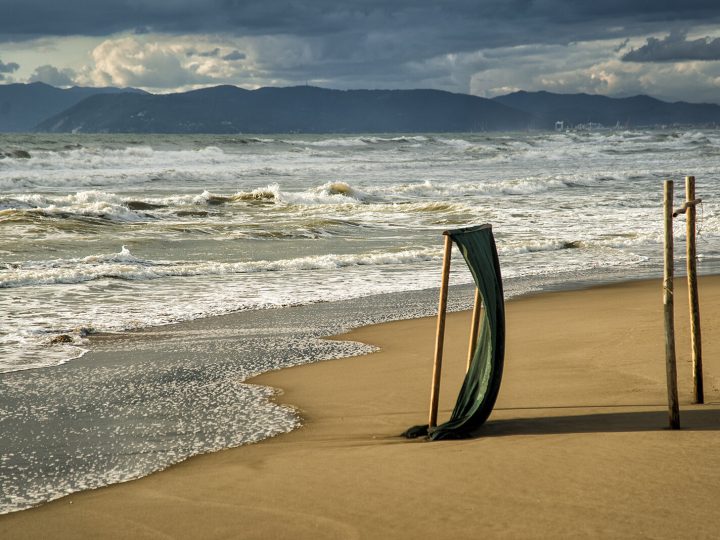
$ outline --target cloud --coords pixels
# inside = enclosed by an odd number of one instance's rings
[[[12,73],[16,71],[20,68],[19,64],[15,62],[4,63],[1,59],[0,61],[0,74],[8,73]]]
[[[647,38],[646,43],[637,49],[633,48],[621,58],[626,62],[673,62],[689,60],[707,61],[720,60],[720,38],[713,39],[706,37],[688,41],[686,31],[672,32],[662,39],[651,37]]]
[[[51,65],[44,65],[37,67],[27,81],[30,82],[43,82],[50,85],[60,87],[69,86],[73,85],[76,75],[75,71],[69,68],[59,69]]]
[[[298,0],[291,2],[271,0],[113,0],[3,0],[3,15],[0,19],[0,36],[13,41],[41,36],[106,36],[120,33],[210,34],[241,36],[283,35],[301,37],[323,37],[330,46],[373,32],[391,37],[400,33],[403,39],[410,38],[415,47],[432,55],[530,43],[567,43],[581,39],[623,38],[720,21],[720,13],[714,0],[655,0],[605,0],[601,2],[573,2],[566,0],[406,0]]]
[[[241,52],[236,49],[224,54],[223,53],[220,47],[215,47],[214,49],[206,51],[197,51],[192,49],[186,52],[186,57],[195,56],[205,58],[221,58],[227,61],[236,61],[246,59],[246,54]]]
[[[220,48],[217,47],[210,51],[200,52],[193,53],[194,55],[202,57],[218,57],[220,54]]]
[[[561,93],[585,93],[624,97],[642,94],[650,95],[667,101],[716,102],[720,85],[720,63],[696,61],[660,64],[624,62],[612,54],[617,42],[608,40],[602,41],[577,43],[567,47],[553,45],[505,48],[485,52],[482,69],[470,68],[470,93],[487,97],[491,97],[519,90],[537,91],[542,90]],[[456,60],[455,65],[460,66],[464,62]]]
[[[335,77],[334,84],[349,87],[358,87],[357,82],[372,80],[379,86],[397,88],[430,87],[491,97],[523,89],[531,91],[543,90],[561,93],[588,93],[623,97],[640,94],[648,94],[668,101],[717,102],[720,88],[720,62],[682,62],[671,65],[622,62],[618,55],[618,47],[623,44],[627,51],[633,43],[636,48],[646,40],[632,40],[603,39],[599,40],[584,40],[568,44],[540,44],[487,48],[475,51],[439,55],[425,59],[401,63],[392,69],[362,75]]]
[[[210,36],[172,36],[149,34],[145,35],[132,35],[104,40],[91,51],[92,63],[80,70],[75,80],[79,83],[91,86],[127,86],[138,87],[160,92],[182,90],[217,84],[240,84],[259,76],[264,84],[272,77],[265,78],[265,74],[258,73],[258,67],[251,62],[238,63],[237,60],[247,60],[247,55],[224,41],[215,44]]]
[[[76,69],[76,84],[133,86],[164,93],[217,84],[235,84],[249,88],[309,83],[334,88],[433,88],[491,96],[515,88],[616,93],[644,87],[653,95],[669,95],[666,89],[679,87],[669,81],[680,72],[663,70],[664,63],[620,61],[627,55],[638,54],[661,35],[683,36],[682,41],[697,45],[685,36],[712,35],[702,43],[707,50],[720,34],[720,11],[715,0],[605,0],[601,2],[573,2],[566,0],[430,0],[228,0],[65,0],[61,5],[55,0],[3,0],[3,15],[0,19],[0,49],[16,52],[26,42],[25,56],[14,56],[22,65],[59,64]],[[693,72],[703,79],[697,86],[689,84],[675,97],[690,100],[708,95],[708,69]],[[58,47],[46,54],[36,50],[34,35]],[[646,87],[632,81],[634,72],[648,81]],[[14,77],[27,80],[29,73],[21,70]],[[669,86],[652,89],[650,80]],[[61,44],[75,40],[74,50]]]
[[[238,38],[203,35],[170,36],[159,34],[125,36],[104,40],[92,52],[93,63],[77,71],[76,84],[96,86],[135,86],[155,92],[182,91],[216,84],[232,84],[248,88],[264,86],[285,86],[305,83],[334,88],[434,88],[489,97],[522,89],[573,93],[582,92],[621,96],[645,93],[667,100],[717,101],[718,77],[708,62],[706,68],[684,64],[645,64],[622,62],[616,51],[619,43],[616,39],[577,42],[569,45],[524,45],[446,54],[416,60],[404,51],[387,50],[390,44],[383,36],[371,35],[360,38],[353,45],[355,51],[345,51],[342,59],[320,39],[307,39],[291,36],[250,36]],[[398,62],[397,54],[410,59]],[[636,39],[635,47],[643,43]],[[694,82],[687,85],[688,76]],[[241,61],[231,59],[241,56]]]
[[[237,50],[235,50],[223,56],[222,55],[222,59],[228,61],[237,61],[246,59],[246,54],[241,52]]]
[[[627,38],[620,43],[617,47],[613,48],[613,52],[618,53],[622,50],[626,48],[628,45],[630,40],[631,39]]]
[[[180,44],[155,42],[146,43],[135,35],[121,38],[105,40],[92,51],[91,55],[94,63],[81,74],[81,81],[96,86],[127,86],[153,88],[174,88],[196,83],[212,83],[212,78],[199,76],[187,61],[186,49]]]

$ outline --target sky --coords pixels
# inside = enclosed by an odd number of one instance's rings
[[[664,100],[720,103],[720,0],[111,0],[0,0],[0,84],[41,81],[57,86],[131,86],[162,94],[222,84],[232,84],[251,89],[266,86],[312,85],[340,89],[389,89],[430,88],[490,97],[518,90],[600,94],[621,97],[645,93]]]

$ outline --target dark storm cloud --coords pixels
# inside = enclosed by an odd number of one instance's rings
[[[238,50],[235,50],[223,56],[222,55],[222,59],[228,61],[237,61],[246,59],[246,55]]]
[[[226,33],[238,35],[284,34],[305,37],[323,37],[331,43],[360,38],[369,33],[396,33],[412,42],[426,54],[458,51],[526,43],[565,43],[581,39],[635,35],[720,20],[716,0],[687,0],[681,3],[674,0],[609,0],[592,2],[563,0],[387,0],[315,0],[293,1],[252,0],[85,0],[4,0],[0,21],[0,40],[31,38],[40,36],[85,35],[100,36],[122,31],[181,33]]]
[[[624,41],[614,48],[613,47],[613,52],[618,53],[625,48],[626,48],[630,40],[631,39],[627,38]]]
[[[220,54],[220,49],[218,48],[214,48],[214,49],[209,51],[199,52],[194,53],[195,56],[204,57],[218,57]]]
[[[647,39],[646,44],[636,49],[632,49],[622,57],[622,61],[633,62],[670,62],[692,60],[708,61],[720,60],[720,38],[712,39],[706,37],[688,41],[686,32],[674,32],[662,39],[651,37]]]
[[[208,51],[200,51],[192,50],[187,52],[186,56],[190,57],[192,56],[208,58],[220,58],[226,61],[234,61],[243,60],[247,58],[246,54],[239,51],[235,50],[223,55],[220,48],[217,47],[213,49]]]
[[[70,69],[59,69],[51,65],[45,65],[37,67],[28,80],[28,82],[43,82],[51,85],[60,87],[73,85],[74,83],[75,72]]]
[[[16,63],[14,62],[4,63],[1,59],[0,61],[0,73],[13,73],[13,72],[18,70],[20,66]]]

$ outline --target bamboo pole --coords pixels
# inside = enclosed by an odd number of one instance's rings
[[[434,428],[437,424],[437,417],[439,397],[440,378],[441,372],[444,340],[444,336],[450,267],[452,248],[452,240],[450,236],[446,235],[445,240],[439,303],[435,350],[432,380],[429,419],[429,428]]]
[[[666,373],[667,383],[669,423],[671,429],[680,429],[680,424],[677,384],[677,374],[675,352],[674,321],[673,278],[674,269],[673,252],[673,181],[669,180],[664,183],[664,269],[663,292],[665,338]]]
[[[467,365],[466,372],[469,371],[475,351],[479,329],[479,322],[482,304],[482,298],[479,290],[476,286],[475,292],[470,334],[468,354]]]
[[[685,179],[687,212],[686,217],[686,240],[687,254],[686,258],[690,319],[691,341],[691,352],[693,372],[693,389],[694,403],[703,404],[704,399],[700,319],[698,286],[697,279],[696,236],[696,221],[695,176],[687,176]]]

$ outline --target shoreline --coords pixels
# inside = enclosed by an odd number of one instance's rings
[[[16,539],[51,530],[74,537],[80,530],[103,531],[103,536],[117,537],[123,532],[103,523],[114,511],[122,514],[110,521],[134,523],[139,537],[185,536],[170,517],[188,513],[183,521],[200,519],[209,538],[245,525],[238,537],[373,537],[372,533],[406,537],[428,533],[444,538],[463,534],[467,513],[476,503],[457,464],[483,477],[487,497],[503,493],[504,479],[498,471],[478,469],[475,460],[486,460],[485,449],[497,460],[506,459],[524,472],[521,477],[495,462],[502,472],[530,487],[534,469],[526,461],[542,468],[548,465],[534,454],[541,452],[551,463],[547,478],[565,485],[572,482],[552,448],[579,467],[584,484],[609,489],[588,464],[583,468],[575,453],[595,459],[617,474],[596,447],[588,454],[587,444],[618,454],[649,476],[651,464],[641,463],[637,451],[652,452],[667,463],[670,457],[662,445],[676,444],[687,453],[693,450],[664,428],[664,355],[651,371],[638,359],[656,355],[657,317],[662,304],[656,280],[597,286],[577,291],[537,293],[508,301],[509,359],[498,403],[481,437],[462,441],[420,444],[397,437],[404,428],[424,421],[427,406],[434,328],[434,318],[404,320],[358,328],[332,339],[357,341],[382,347],[380,351],[365,356],[320,362],[264,373],[244,382],[283,389],[274,400],[296,406],[304,421],[299,429],[257,443],[197,456],[135,481],[73,494],[31,509],[0,516],[0,531]],[[700,282],[706,358],[707,406],[688,407],[688,380],[681,379],[681,422],[687,422],[683,431],[707,450],[720,441],[720,392],[714,362],[713,321],[720,316],[713,307],[720,304],[720,276],[702,276]],[[533,512],[543,530],[528,528],[529,522],[511,524],[513,511],[533,509],[531,489],[490,504],[507,521],[504,528],[472,517],[471,526],[498,536],[511,536],[536,531],[534,535],[607,533],[629,535],[629,521],[604,529],[568,529]],[[452,529],[410,519],[415,510],[401,502],[405,496],[429,512],[416,495],[423,492],[452,517]],[[467,347],[466,312],[449,313],[449,358]],[[462,363],[446,361],[440,405],[441,417],[451,408]],[[683,300],[680,294],[676,306],[679,372],[685,373],[685,338]],[[567,318],[572,312],[593,314],[621,343],[609,343],[584,321]],[[658,529],[645,521],[638,533],[669,537],[672,528],[642,500],[642,509],[656,517]],[[449,493],[454,505],[435,499],[421,480],[426,477]],[[387,516],[377,516],[387,504],[400,504],[398,529]],[[718,458],[705,455],[702,470],[717,479]],[[597,348],[604,346],[616,351],[618,344],[629,356],[622,363]],[[568,497],[550,485],[555,503],[568,512]],[[698,534],[702,537],[719,524],[710,514]],[[304,488],[317,498],[319,513],[303,498]],[[591,368],[573,362],[578,355],[592,357]],[[341,498],[348,495],[358,509],[342,508]],[[200,509],[224,522],[212,527]],[[611,300],[623,303],[625,312],[617,314]],[[605,501],[604,515],[619,510]],[[542,344],[555,346],[558,353],[543,352]],[[695,473],[687,459],[681,463],[687,473]],[[540,367],[524,357],[541,356]],[[190,498],[178,494],[189,489],[198,495]],[[592,369],[600,371],[608,380],[597,380]],[[312,465],[308,471],[297,471],[300,463]],[[676,291],[684,293],[684,280],[679,279]],[[661,470],[647,478],[660,482]],[[241,483],[236,490],[226,473]],[[522,372],[511,364],[522,358]],[[259,504],[252,496],[264,489]],[[217,490],[232,502],[221,502]],[[228,515],[229,508],[244,515]],[[428,459],[437,469],[425,468]],[[553,393],[545,386],[559,385]]]

